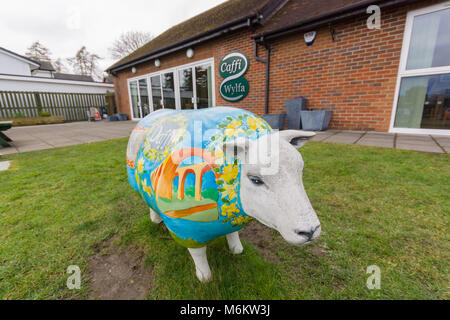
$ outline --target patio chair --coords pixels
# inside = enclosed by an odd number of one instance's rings
[[[12,146],[8,143],[11,142],[13,141],[1,131],[5,131],[11,128],[13,123],[12,121],[3,121],[5,122],[0,122],[0,145],[4,147],[10,147]]]
[[[88,118],[88,122],[95,121],[95,117],[97,112],[97,109],[93,107],[91,107],[87,112],[86,110]]]

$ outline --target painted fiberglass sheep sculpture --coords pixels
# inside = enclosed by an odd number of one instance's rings
[[[315,134],[311,132],[291,130],[276,132],[261,118],[242,109],[227,107],[217,107],[209,109],[184,111],[162,110],[153,113],[141,120],[131,134],[127,151],[127,168],[129,181],[134,190],[138,191],[150,208],[150,219],[156,223],[164,222],[176,242],[187,247],[194,261],[198,279],[204,283],[212,278],[206,255],[206,247],[209,241],[220,236],[226,235],[230,250],[235,254],[243,253],[243,248],[237,232],[254,218],[265,225],[278,231],[288,243],[301,246],[310,243],[319,237],[321,230],[320,223],[304,189],[302,180],[303,160],[297,149]]]

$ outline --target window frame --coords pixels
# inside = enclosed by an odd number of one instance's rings
[[[162,78],[161,78],[163,74],[169,73],[173,72],[174,76],[174,82],[175,98],[176,110],[181,110],[181,103],[179,81],[179,76],[178,74],[179,70],[183,70],[189,68],[194,68],[193,81],[194,97],[197,97],[196,91],[195,74],[195,67],[205,65],[210,65],[212,74],[211,73],[212,85],[213,87],[211,91],[212,97],[212,107],[216,107],[215,72],[215,65],[214,58],[210,58],[201,60],[182,65],[177,66],[138,76],[127,79],[127,87],[129,99],[129,103],[131,117],[133,121],[138,121],[143,118],[135,118],[132,108],[132,104],[130,84],[131,82],[140,80],[145,79],[147,80],[147,88],[149,95],[150,113],[154,112],[152,88],[151,87],[151,78],[155,76],[159,76],[161,83],[161,94],[163,100]],[[140,93],[138,96],[139,104],[140,106]],[[140,115],[142,114],[141,110],[139,105]],[[197,109],[197,104],[195,104],[195,109]]]
[[[438,4],[410,11],[407,14],[400,61],[398,74],[392,111],[389,132],[396,133],[427,134],[450,135],[450,129],[435,129],[413,128],[404,128],[394,127],[399,99],[401,84],[403,78],[419,76],[424,76],[444,74],[450,73],[450,66],[434,67],[408,70],[406,69],[410,46],[414,19],[415,17],[435,12],[446,9],[450,9],[450,1],[446,1]]]

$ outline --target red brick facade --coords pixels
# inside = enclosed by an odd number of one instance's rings
[[[335,41],[333,41],[328,27],[318,29],[315,43],[311,46],[306,46],[302,33],[287,36],[271,42],[272,52],[271,57],[269,113],[285,113],[285,100],[301,96],[307,97],[310,109],[330,109],[334,111],[330,125],[331,129],[388,131],[394,99],[407,11],[420,6],[416,5],[382,11],[382,25],[380,30],[369,30],[366,25],[367,15],[333,25],[335,32]],[[132,74],[131,69],[120,72],[114,79],[118,111],[130,115],[127,79],[208,58],[215,58],[215,81],[216,105],[241,107],[260,115],[264,114],[265,100],[265,64],[256,61],[253,50],[254,43],[250,36],[259,32],[257,28],[252,34],[249,30],[236,32],[194,47],[195,54],[192,59],[186,58],[185,50],[160,58],[162,67],[156,68],[153,61],[135,66],[138,73]],[[240,50],[250,58],[250,67],[245,77],[250,83],[250,92],[245,99],[237,103],[231,103],[222,99],[219,93],[219,87],[222,80],[217,69],[221,58],[232,50]],[[260,57],[265,58],[265,48],[259,47]],[[436,2],[421,2],[420,7]]]

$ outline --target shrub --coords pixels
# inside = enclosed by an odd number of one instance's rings
[[[25,118],[25,115],[21,112],[19,112],[15,114],[14,118]]]
[[[44,111],[40,111],[39,114],[40,117],[49,117],[51,116],[50,112]]]

